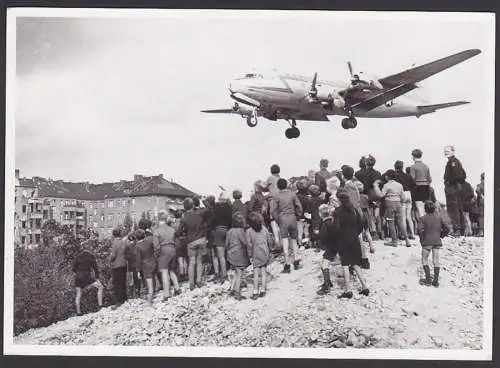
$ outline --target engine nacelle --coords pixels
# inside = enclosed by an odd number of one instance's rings
[[[383,87],[381,83],[380,84],[378,76],[366,74],[362,73],[361,75],[360,73],[360,79],[364,82],[377,89],[383,89]]]
[[[245,117],[253,114],[253,109],[250,107],[236,103],[233,106],[233,111],[240,114],[241,116]]]

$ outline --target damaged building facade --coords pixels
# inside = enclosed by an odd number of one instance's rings
[[[41,243],[41,229],[45,221],[52,219],[76,232],[91,229],[95,231],[102,237],[110,236],[113,228],[123,223],[128,213],[134,222],[138,221],[144,212],[153,219],[161,209],[181,208],[183,199],[197,195],[176,183],[165,179],[162,174],[155,176],[134,175],[134,179],[130,181],[124,180],[112,183],[92,184],[88,182],[76,183],[47,179],[39,177],[27,178],[21,178],[17,169],[16,174],[14,229],[15,244],[28,247]]]

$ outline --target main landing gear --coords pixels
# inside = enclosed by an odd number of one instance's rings
[[[347,113],[348,113],[348,117],[347,118],[343,118],[341,124],[344,129],[352,129],[356,128],[357,124],[357,121],[355,117],[352,112],[348,110]]]
[[[290,126],[290,128],[288,128],[285,130],[285,134],[286,138],[291,139],[298,138],[300,135],[300,131],[296,126],[296,121],[295,119],[291,119],[291,123],[288,119],[287,121],[289,122]]]

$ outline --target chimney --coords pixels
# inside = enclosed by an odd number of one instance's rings
[[[19,169],[15,169],[15,178],[18,179],[20,178],[20,171]]]
[[[143,179],[143,175],[135,174],[134,177],[134,181],[137,182],[142,180]]]

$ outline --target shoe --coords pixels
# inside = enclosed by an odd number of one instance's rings
[[[177,296],[181,294],[182,293],[181,289],[178,289],[174,291],[174,296]]]
[[[416,239],[415,236],[411,235],[411,237],[410,235],[408,239],[411,240],[415,240]]]
[[[412,247],[411,243],[408,241],[406,241],[406,247]]]
[[[196,285],[196,287],[200,288],[203,287],[203,283],[199,282],[197,282]]]
[[[266,295],[266,291],[262,291],[259,293],[259,297],[265,297]]]
[[[235,294],[234,296],[236,300],[241,301],[241,300],[245,300],[248,299],[244,296],[240,294]]]
[[[81,312],[77,312],[76,315],[79,316],[83,316],[83,313]]]
[[[360,290],[359,294],[366,296],[369,296],[369,289],[367,288]]]
[[[425,276],[426,277],[419,280],[419,284],[423,286],[430,286],[432,282],[432,280],[430,274],[430,268],[428,265],[424,265],[423,268]]]
[[[194,284],[191,284],[189,287],[191,292],[193,290],[197,287],[194,285]]]
[[[353,293],[350,291],[348,292],[343,292],[340,296],[339,294],[338,299],[345,298],[351,299],[353,297]]]
[[[293,266],[294,264],[294,269],[297,270],[300,268],[300,262],[301,261],[297,260],[295,262],[294,260]]]
[[[439,287],[439,277],[440,267],[434,267],[434,277],[432,282],[432,286],[437,287]]]
[[[167,297],[163,297],[162,300],[162,302],[169,302],[167,301],[171,298]]]
[[[330,287],[323,285],[322,285],[320,289],[317,292],[318,295],[325,295],[329,293],[330,291]]]
[[[291,272],[291,268],[289,264],[285,264],[282,273],[289,273]]]
[[[253,294],[251,298],[253,300],[257,300],[259,298],[259,294]]]
[[[366,269],[370,269],[370,263],[368,259],[369,258],[362,258],[361,261],[361,268]]]

